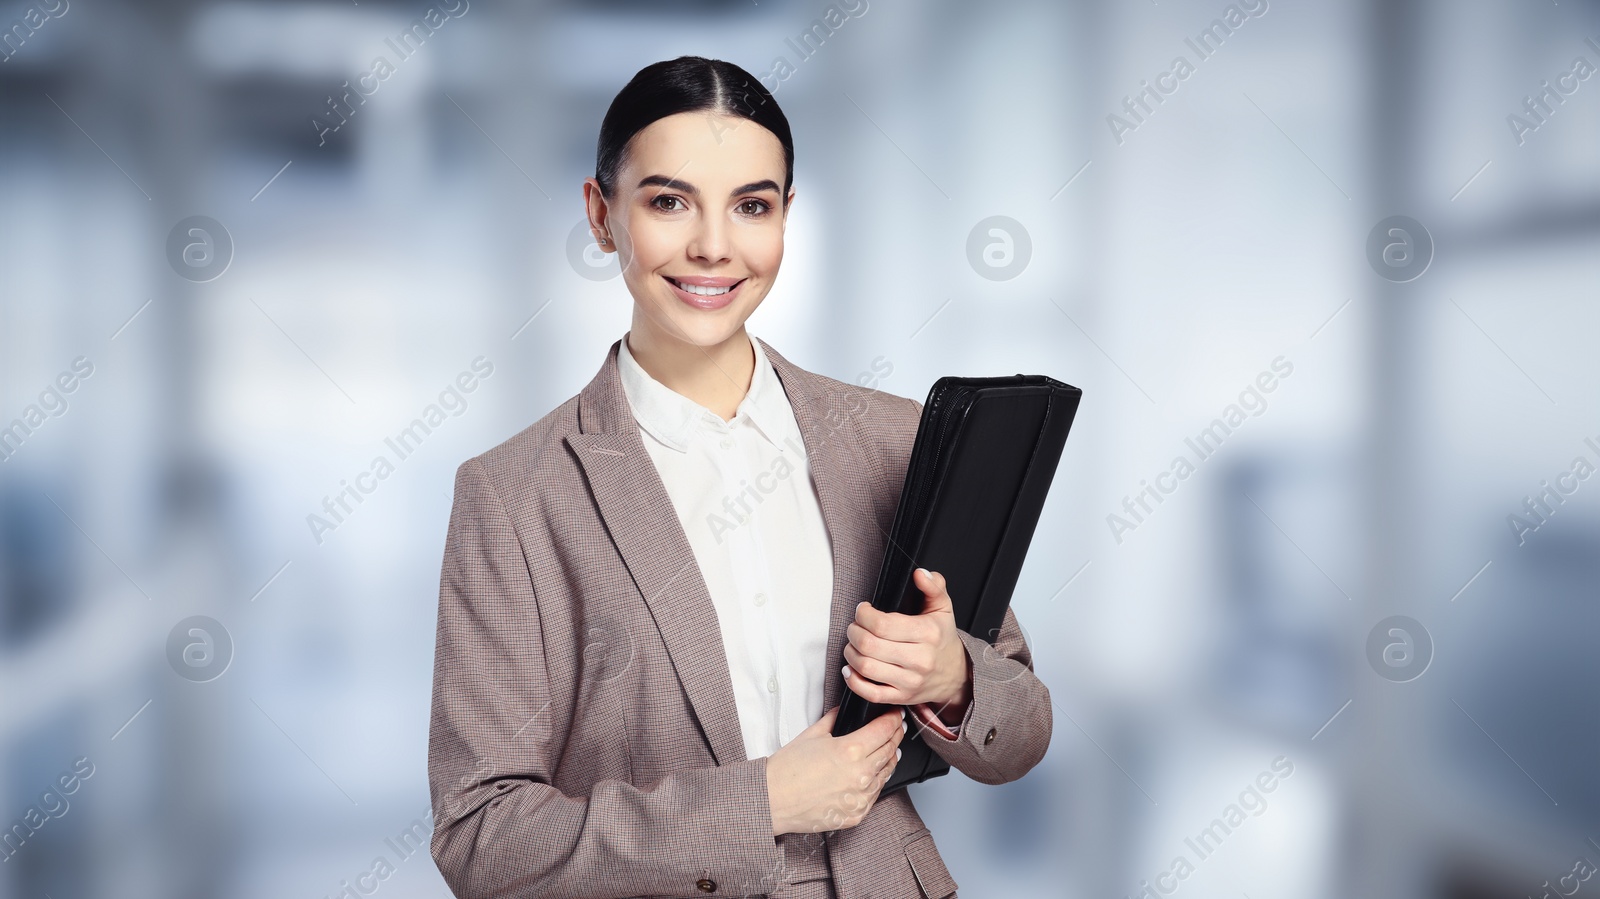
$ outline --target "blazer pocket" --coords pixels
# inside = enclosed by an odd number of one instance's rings
[[[957,886],[942,860],[935,845],[931,831],[925,829],[905,843],[905,854],[925,899],[947,899],[954,895]]]

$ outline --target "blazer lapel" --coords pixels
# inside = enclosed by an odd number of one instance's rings
[[[565,438],[578,458],[607,529],[648,606],[718,765],[746,760],[742,732],[716,610],[673,505],[642,440],[616,369],[620,340],[613,345],[599,373],[579,395],[579,432]]]
[[[747,759],[716,609],[675,510],[641,438],[616,367],[620,339],[613,344],[599,372],[579,395],[579,433],[566,437],[582,468],[606,526],[655,621],[718,765]],[[858,472],[854,436],[846,421],[849,413],[840,394],[823,389],[816,376],[791,364],[764,341],[760,342],[789,398],[802,436],[834,559],[823,710],[838,704],[843,691],[843,647],[856,602],[870,600],[881,558],[878,542],[860,538],[880,532]]]

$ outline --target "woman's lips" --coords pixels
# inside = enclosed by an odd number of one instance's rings
[[[720,295],[710,296],[704,296],[687,291],[671,278],[663,276],[679,300],[692,307],[702,310],[712,311],[724,308],[733,302],[739,295],[743,285],[747,279],[740,279],[728,290]]]

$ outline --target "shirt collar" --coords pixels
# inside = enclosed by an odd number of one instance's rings
[[[672,390],[649,375],[631,354],[625,334],[618,351],[619,375],[634,417],[641,427],[662,443],[680,452],[687,452],[689,439],[698,427],[722,434],[728,432],[741,415],[747,417],[770,443],[787,453],[786,438],[793,437],[790,447],[800,445],[792,406],[759,341],[750,339],[756,361],[749,389],[739,405],[734,419],[726,422],[710,409]]]

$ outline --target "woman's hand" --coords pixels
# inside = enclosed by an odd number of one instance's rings
[[[952,605],[943,575],[918,568],[913,574],[913,583],[926,594],[924,611],[918,615],[878,611],[868,601],[857,605],[855,621],[848,625],[844,675],[849,688],[867,701],[883,704],[910,705],[926,702],[947,722],[960,722],[970,699],[970,664],[965,646],[957,634]]]
[[[766,772],[774,836],[789,833],[811,833],[853,827],[866,817],[900,757],[899,745],[908,727],[900,709],[882,714],[851,734],[834,738],[831,733],[839,709],[837,705],[768,758]]]

